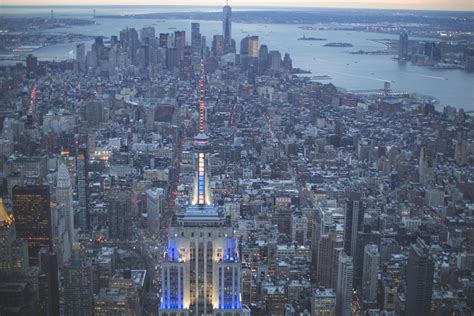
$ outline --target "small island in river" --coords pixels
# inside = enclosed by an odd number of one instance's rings
[[[311,41],[325,41],[328,39],[323,38],[311,37],[307,37],[304,35],[302,36],[304,37],[298,38],[298,40]]]
[[[332,43],[328,43],[322,46],[329,47],[352,47],[354,46],[350,43],[340,42],[330,42]]]

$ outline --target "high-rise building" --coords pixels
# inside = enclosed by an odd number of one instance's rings
[[[0,197],[0,272],[6,272],[25,271],[28,267],[28,246],[26,241],[16,237],[16,233],[14,219],[12,213],[7,211],[7,208],[2,197]]]
[[[376,302],[377,298],[378,268],[379,270],[380,255],[378,250],[378,246],[374,244],[369,244],[365,246],[364,251],[363,275],[362,280],[362,294],[364,302]]]
[[[200,24],[198,23],[192,23],[191,26],[191,44],[192,52],[196,54],[201,54],[201,46],[202,42],[200,30]]]
[[[174,47],[176,48],[177,58],[178,63],[179,63],[183,60],[185,51],[185,31],[175,31],[175,38],[174,36],[175,42]]]
[[[96,298],[94,302],[94,306],[93,315],[100,316],[117,315],[121,315],[138,316],[139,314],[136,307],[127,296],[126,290],[119,288],[114,287],[110,288],[101,288],[99,293]]]
[[[169,37],[169,33],[160,33],[159,36],[159,46],[163,48],[167,48],[168,46]]]
[[[98,100],[94,100],[86,103],[84,117],[87,122],[90,126],[97,126],[104,121],[104,104]]]
[[[261,45],[259,50],[258,63],[258,74],[260,75],[264,74],[268,66],[268,47],[265,45]]]
[[[364,213],[362,207],[360,199],[360,193],[351,193],[351,194],[347,203],[345,212],[344,235],[344,250],[347,255],[352,256],[354,255],[356,250],[357,236],[357,232],[362,230],[363,226]]]
[[[152,46],[150,47],[155,47],[156,42],[155,29],[156,28],[149,26],[151,27],[145,27],[140,30],[140,40],[142,44]]]
[[[259,45],[259,40],[258,36],[250,36],[248,42],[248,54],[250,58],[257,58],[259,54],[259,48],[258,43]]]
[[[67,168],[65,164],[61,163],[58,168],[56,192],[56,206],[52,211],[52,221],[53,245],[58,258],[58,263],[62,265],[69,260],[73,243],[75,238],[74,227],[74,220],[72,194],[72,188],[70,176]]]
[[[335,288],[337,283],[337,264],[339,255],[343,250],[343,239],[337,236],[336,232],[332,231],[327,234],[322,235],[319,241],[318,245],[317,266],[317,270],[318,284],[325,287],[330,288]]]
[[[336,315],[341,316],[350,316],[352,313],[352,294],[353,268],[352,257],[348,256],[342,251],[339,256],[338,268],[338,272],[336,294]]]
[[[173,47],[174,48],[166,48],[165,57],[166,66],[168,70],[172,70],[179,65],[178,60],[178,56],[177,49]]]
[[[246,36],[241,40],[240,47],[240,58],[241,68],[245,69],[249,68],[249,65],[253,65],[253,69],[257,72],[258,64],[259,51],[258,42],[258,36]]]
[[[259,39],[258,36],[246,36],[241,40],[240,47],[240,54],[243,55],[247,55],[252,58],[256,58],[259,57],[259,48],[258,43]]]
[[[41,184],[45,182],[47,174],[47,156],[15,156],[9,158],[8,163],[8,167],[11,173],[18,173],[24,178],[24,182],[21,184]]]
[[[229,50],[231,46],[232,38],[231,30],[232,26],[232,20],[231,22],[232,14],[232,10],[228,3],[223,8],[223,31],[224,45],[226,48],[226,50]]]
[[[52,243],[51,236],[51,230],[50,191],[48,186],[35,186],[15,186],[12,191],[13,199],[13,214],[15,218],[16,229],[18,237],[27,240],[28,244],[29,263],[32,265],[38,265],[38,256],[39,250],[43,247],[49,249]]]
[[[147,45],[141,45],[139,49],[138,50],[138,65],[140,69],[144,69],[148,66],[150,65],[150,45],[146,44]]]
[[[207,58],[209,55],[209,48],[207,46],[206,40],[206,36],[201,36],[201,53],[202,57],[203,57]]]
[[[108,202],[108,211],[109,237],[111,239],[127,240],[131,234],[131,230],[130,223],[132,219],[131,205],[131,201],[132,195],[130,191],[123,189],[113,188],[108,194],[107,200]]]
[[[39,250],[38,257],[40,272],[38,283],[39,283],[39,296],[41,308],[46,313],[39,312],[40,316],[44,314],[58,316],[60,315],[59,292],[59,282],[57,260],[56,254],[52,251],[52,247],[44,247]]]
[[[269,68],[273,71],[280,71],[281,69],[282,60],[281,59],[281,53],[278,51],[270,51],[269,54],[269,64],[268,62]]]
[[[311,311],[312,311],[311,315],[316,316],[336,316],[336,294],[333,289],[327,288],[318,288],[312,293],[311,306]]]
[[[212,47],[212,52],[214,56],[218,57],[223,55],[225,51],[224,50],[224,39],[222,35],[215,35],[213,36]]]
[[[300,212],[298,213],[292,214],[291,219],[291,238],[292,242],[296,242],[300,244],[305,244],[307,240],[308,236],[308,220],[306,216]]]
[[[292,65],[292,60],[289,53],[285,53],[283,60],[282,65],[286,70],[292,70],[293,66]]]
[[[433,152],[424,147],[423,146],[420,150],[419,162],[418,167],[419,182],[424,185],[432,184],[435,180],[434,178],[435,176],[434,171],[436,164],[435,158]]]
[[[463,132],[458,132],[455,148],[455,151],[454,156],[456,164],[460,165],[461,166],[467,164],[468,160],[468,156],[469,150],[468,144],[466,140],[466,138]]]
[[[358,232],[357,236],[356,251],[353,257],[354,259],[354,288],[358,289],[362,289],[362,280],[364,260],[364,250],[365,246],[372,243],[378,246],[380,245],[381,236],[379,231],[372,231],[371,225],[364,225],[363,230]]]
[[[86,263],[81,252],[80,245],[78,244],[74,244],[71,258],[65,266],[63,274],[64,278],[64,312],[65,316],[85,316],[92,315],[93,305],[92,274],[91,265]]]
[[[402,32],[400,35],[399,40],[399,59],[404,59],[408,57],[408,35],[406,32]]]
[[[406,316],[425,315],[429,315],[431,308],[434,268],[434,262],[429,252],[429,247],[420,237],[416,242],[410,246],[407,268],[407,272],[406,285],[407,289],[406,294]]]
[[[37,57],[36,57],[31,54],[29,54],[26,58],[26,68],[28,73],[33,73],[37,71],[38,69],[38,61]]]
[[[86,60],[85,55],[85,45],[84,43],[80,43],[76,45],[76,61],[78,66],[78,70],[82,72],[85,71],[85,64]]]
[[[159,315],[181,314],[202,315],[241,315],[242,308],[241,299],[241,267],[240,256],[237,241],[234,237],[230,218],[222,207],[213,205],[207,169],[209,156],[209,138],[205,132],[204,77],[204,70],[202,65],[202,75],[200,82],[199,121],[199,131],[194,140],[196,156],[196,172],[193,193],[191,197],[191,205],[186,208],[184,212],[177,213],[173,219],[170,229],[167,249],[165,253],[162,270],[162,298]]]
[[[148,227],[151,232],[158,233],[160,229],[161,218],[163,210],[164,196],[164,190],[161,188],[154,188],[146,190],[146,197],[147,223]]]
[[[128,57],[134,62],[136,58],[137,49],[138,49],[140,42],[139,44],[139,39],[138,32],[133,28],[125,28],[127,29],[121,31],[120,34],[120,42],[122,43],[122,47],[126,49]]]
[[[88,162],[88,158],[87,149],[81,146],[78,151],[76,158],[77,178],[77,193],[79,205],[78,210],[78,221],[77,226],[82,230],[88,230],[90,227],[90,221],[88,199],[88,170],[87,166]]]
[[[39,313],[37,303],[33,294],[37,294],[32,289],[31,285],[25,282],[0,282],[0,313],[3,315],[38,315]]]
[[[91,47],[91,51],[95,52],[94,53],[94,54],[97,58],[98,65],[102,64],[101,63],[101,61],[105,55],[105,47],[104,43],[103,38],[102,36],[99,36],[95,38],[94,42]]]

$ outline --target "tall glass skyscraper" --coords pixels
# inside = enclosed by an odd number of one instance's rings
[[[232,38],[231,37],[231,28],[232,20],[231,22],[232,10],[228,3],[223,8],[223,29],[224,43],[225,47],[230,47]]]
[[[43,247],[48,249],[52,248],[51,229],[50,193],[49,187],[32,185],[33,186],[15,186],[12,191],[13,199],[13,213],[15,221],[17,236],[28,241],[28,247],[29,261],[30,265],[38,265],[38,256],[39,250]]]
[[[165,316],[176,315],[241,315],[242,308],[241,299],[241,264],[237,240],[234,238],[230,218],[223,208],[213,204],[209,184],[208,174],[209,138],[205,132],[204,83],[204,75],[200,79],[199,131],[194,140],[196,160],[196,172],[191,203],[182,213],[177,213],[174,217],[170,228],[167,248],[164,254],[162,273],[162,297],[160,306],[159,315]]]

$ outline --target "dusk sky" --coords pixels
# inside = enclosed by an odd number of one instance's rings
[[[362,1],[354,0],[337,0],[331,1],[309,0],[296,0],[292,1],[284,0],[232,0],[228,3],[233,7],[240,6],[265,6],[302,7],[312,7],[367,8],[384,8],[407,9],[451,10],[474,11],[474,1],[470,0],[366,0]],[[214,0],[149,0],[137,0],[133,1],[129,0],[63,0],[59,1],[49,0],[0,0],[0,4],[7,5],[104,5],[222,5],[226,1]]]

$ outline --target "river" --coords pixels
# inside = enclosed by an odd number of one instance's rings
[[[232,34],[239,48],[240,39],[248,35],[258,35],[260,44],[266,44],[270,50],[280,50],[282,54],[290,52],[293,62],[293,66],[311,71],[313,75],[328,75],[332,79],[324,81],[349,90],[381,89],[386,81],[390,82],[393,90],[420,94],[433,97],[440,101],[439,108],[448,105],[474,112],[474,74],[455,69],[449,70],[440,70],[409,64],[400,64],[390,55],[355,55],[347,52],[362,50],[369,51],[384,50],[384,44],[376,41],[382,39],[397,39],[398,35],[352,31],[330,30],[303,30],[299,28],[306,25],[284,24],[260,24],[232,23]],[[96,25],[76,26],[52,30],[48,32],[58,32],[75,33],[94,36],[105,36],[118,35],[121,29],[132,26],[138,30],[145,26],[155,26],[156,34],[178,30],[186,30],[187,42],[190,42],[191,20],[172,20],[160,21],[148,19],[120,18],[99,18]],[[41,60],[74,58],[74,43],[53,45],[36,50],[34,54]],[[212,35],[221,33],[221,23],[217,21],[198,21],[201,25],[201,33],[207,37],[207,45],[211,45]],[[67,17],[90,18],[92,10],[82,8],[75,11],[69,8],[62,13],[61,8],[55,9],[55,17]],[[135,12],[131,6],[129,11],[113,7],[108,11],[104,8],[98,9],[96,14],[116,14],[120,12],[128,14],[156,12],[156,8],[139,7]],[[350,42],[354,47],[323,47],[327,42]],[[324,38],[328,41],[301,41],[297,39],[303,35]],[[21,8],[10,9],[3,14],[21,15]],[[172,12],[184,7],[166,7],[165,12]],[[40,15],[49,15],[50,9],[41,8]]]

